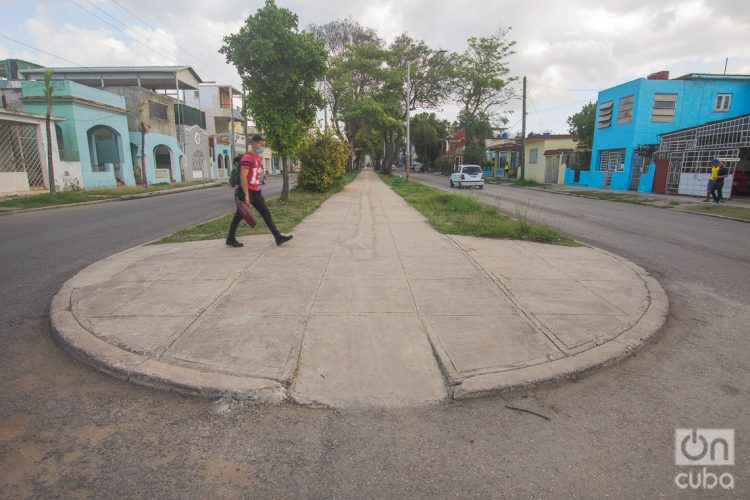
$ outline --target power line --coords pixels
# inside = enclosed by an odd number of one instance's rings
[[[158,55],[162,55],[153,48],[140,41],[140,40],[127,33],[122,29],[105,20],[91,11],[87,9],[78,3],[74,0],[67,0],[72,3],[88,14],[114,29],[124,34],[136,42]]]
[[[38,48],[10,37],[1,33],[0,32],[0,36],[16,43],[45,54],[55,58],[66,62],[75,66],[83,66],[80,64],[75,62],[57,55]]]
[[[164,54],[156,49],[158,48],[164,49],[161,47],[154,48],[154,46],[148,45],[143,41],[127,32],[121,28],[115,25],[86,8],[74,0],[68,0],[72,3],[90,15],[106,25],[116,30],[159,56]],[[93,4],[90,0],[84,0],[89,4],[101,11],[106,15],[114,20],[123,26],[127,26],[126,24],[114,16]],[[149,26],[154,32],[159,33],[159,31]],[[175,43],[175,47],[180,50],[176,45]]]
[[[112,2],[126,12],[132,17],[150,29],[155,33],[160,35],[165,40],[172,45],[179,51],[187,55],[194,60],[199,62],[204,65],[205,68],[212,70],[212,72],[218,73],[225,77],[228,76],[222,72],[224,71],[219,70],[211,64],[203,60],[194,54],[181,47],[175,42],[161,32],[158,27],[149,23],[133,12],[126,6],[116,0],[112,0]]]
[[[531,105],[535,115],[542,126],[542,128],[546,130],[547,128],[540,115],[530,95],[529,96],[528,98]]]
[[[530,83],[531,85],[548,88],[552,89],[557,90],[572,92],[599,92],[599,89],[592,89],[570,88],[564,88],[552,86],[547,85],[539,83]]]

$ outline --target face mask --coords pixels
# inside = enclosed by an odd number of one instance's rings
[[[261,146],[260,146],[255,149],[256,154],[263,154],[264,150],[265,152],[265,147]]]

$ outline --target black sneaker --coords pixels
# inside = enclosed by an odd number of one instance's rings
[[[245,245],[235,239],[229,240],[230,239],[226,240],[226,244],[227,246],[236,247],[242,247]]]
[[[281,246],[282,245],[293,238],[293,235],[280,235],[280,236],[276,238],[276,242],[277,246]]]

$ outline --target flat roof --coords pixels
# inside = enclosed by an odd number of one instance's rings
[[[750,75],[734,74],[714,74],[694,73],[691,73],[684,75],[674,79],[676,80],[683,80],[706,79],[717,79],[740,80],[750,80]]]
[[[197,90],[202,81],[196,72],[189,66],[114,66],[110,67],[53,67],[53,80],[69,80],[89,86],[101,88],[103,80],[105,86],[138,86],[152,90],[176,90],[178,81],[180,90]],[[28,80],[35,80],[44,78],[45,67],[37,69],[25,69],[19,71],[19,77]]]

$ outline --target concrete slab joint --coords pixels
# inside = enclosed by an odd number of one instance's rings
[[[370,172],[365,172],[341,193],[333,196],[296,228],[293,242],[276,248],[270,236],[245,237],[243,249],[226,248],[220,240],[137,247],[100,261],[71,278],[52,300],[51,317],[54,335],[72,355],[106,373],[139,384],[203,396],[249,398],[274,403],[290,400],[305,404],[352,408],[413,406],[480,396],[570,378],[627,356],[654,335],[666,320],[668,302],[662,287],[642,269],[624,259],[591,247],[566,247],[438,234],[421,215]]]

